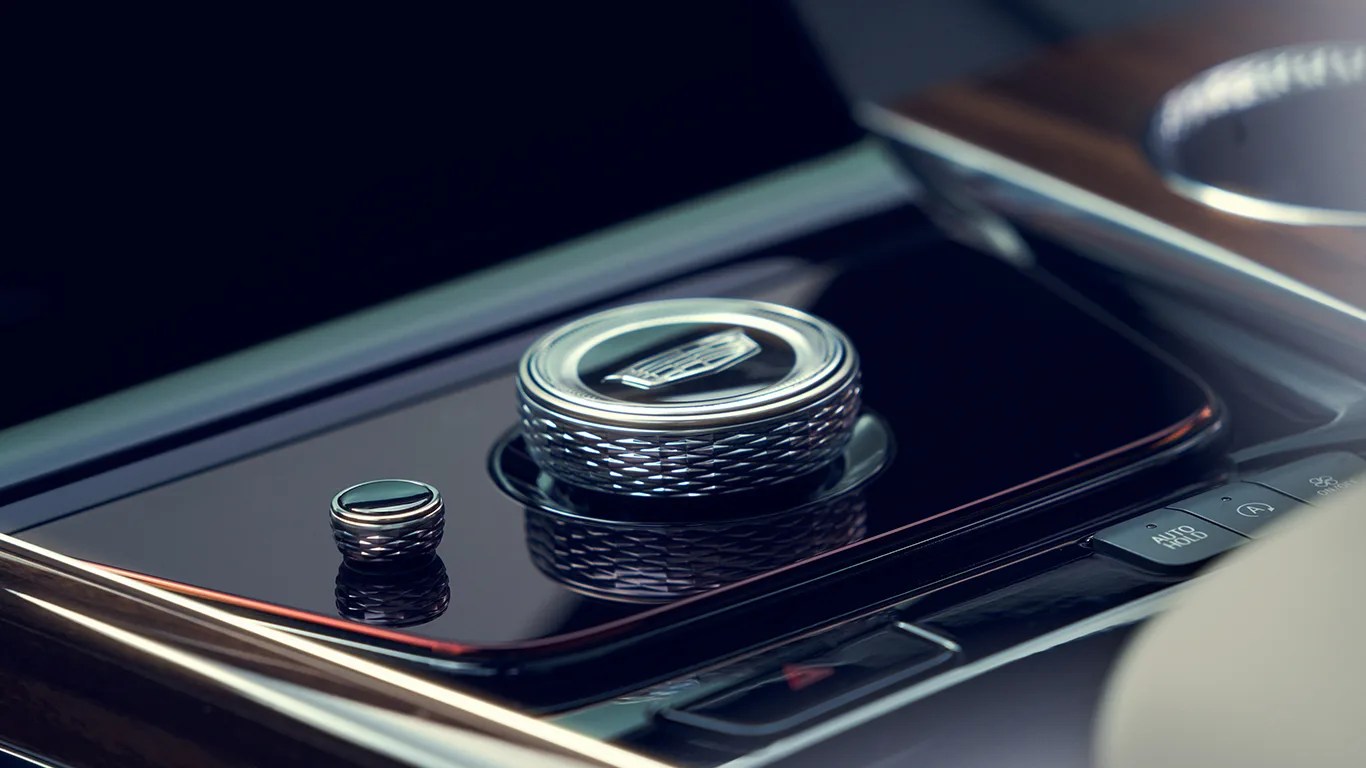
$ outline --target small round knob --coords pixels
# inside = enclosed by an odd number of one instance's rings
[[[331,504],[331,525],[336,544],[346,560],[359,563],[392,563],[430,556],[434,553],[442,538],[444,522],[444,507],[439,491],[428,484],[409,480],[386,479],[362,483],[343,490],[334,497]]]
[[[541,469],[559,481],[601,492],[652,497],[710,496],[766,488],[819,470],[838,457],[848,441],[860,407],[859,360],[847,338],[831,324],[798,310],[763,302],[729,299],[685,299],[629,305],[589,316],[557,329],[534,344],[521,360],[518,379],[522,428],[530,453]]]

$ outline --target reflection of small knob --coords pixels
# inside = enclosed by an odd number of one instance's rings
[[[767,303],[730,299],[683,299],[623,306],[572,322],[542,338],[522,358],[518,377],[522,428],[529,451],[541,469],[559,481],[601,492],[653,497],[709,496],[767,488],[819,470],[842,454],[860,409],[858,357],[848,339],[831,324],[798,310]]]
[[[347,488],[335,496],[331,505],[331,525],[338,548],[346,560],[361,563],[390,563],[430,556],[441,542],[444,520],[444,507],[439,491],[427,484],[413,481],[388,479],[371,481]]]
[[[339,568],[335,584],[336,605],[340,615],[351,620],[379,626],[402,627],[412,626],[434,620],[446,610],[450,601],[449,579],[443,563],[436,555],[411,564],[359,566],[347,560]]]

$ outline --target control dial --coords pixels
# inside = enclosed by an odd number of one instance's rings
[[[731,299],[683,299],[627,305],[583,318],[553,331],[533,345],[521,360],[518,381],[522,427],[529,451],[542,470],[559,481],[601,492],[651,497],[699,497],[763,489],[815,472],[837,458],[847,443],[860,406],[858,357],[845,335],[829,323],[803,312],[770,303]]]
[[[346,562],[361,564],[410,563],[433,555],[442,539],[445,515],[441,495],[434,486],[410,480],[387,479],[364,482],[341,491],[332,500],[330,518],[335,541]]]

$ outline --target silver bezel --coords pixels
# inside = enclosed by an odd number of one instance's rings
[[[1168,92],[1159,103],[1150,122],[1146,144],[1147,156],[1169,189],[1179,195],[1218,210],[1252,219],[1296,226],[1366,226],[1366,210],[1335,208],[1281,200],[1271,196],[1222,188],[1185,174],[1177,157],[1180,143],[1189,133],[1212,120],[1245,111],[1287,97],[1366,83],[1366,41],[1327,41],[1314,43],[1290,45],[1255,52],[1212,66]],[[1356,68],[1328,66],[1321,57],[1335,56],[1356,61]],[[1299,77],[1289,70],[1300,60]]]
[[[800,409],[848,385],[857,372],[858,359],[846,337],[829,323],[797,310],[770,303],[736,299],[677,299],[625,306],[591,315],[557,329],[534,344],[520,360],[518,385],[524,397],[562,415],[592,423],[635,429],[702,429],[764,420]],[[607,399],[582,382],[577,369],[584,355],[598,344],[614,336],[644,328],[688,322],[725,325],[762,331],[781,338],[792,347],[795,358],[792,373],[774,384],[757,391],[698,403],[641,404]]]
[[[434,487],[427,483],[400,478],[386,478],[367,481],[350,486],[335,494],[331,502],[331,514],[334,519],[350,527],[378,530],[386,530],[408,526],[431,515],[443,507],[443,502],[440,492]],[[342,506],[340,501],[343,496],[354,489],[376,482],[403,482],[426,488],[431,494],[430,500],[418,506],[406,507],[395,507],[396,513],[379,515],[356,513]]]

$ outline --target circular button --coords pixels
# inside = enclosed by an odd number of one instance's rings
[[[534,344],[521,360],[518,380],[522,425],[530,453],[545,472],[560,481],[602,492],[659,497],[706,496],[767,488],[820,469],[840,455],[857,416],[860,396],[857,355],[844,335],[829,323],[797,310],[768,303],[729,299],[685,299],[631,305],[592,315],[557,329]]]
[[[407,480],[387,479],[366,482],[345,489],[333,498],[331,506],[331,526],[337,546],[346,560],[361,563],[381,563],[402,561],[432,555],[441,541],[444,523],[444,507],[439,491],[428,484]]]

